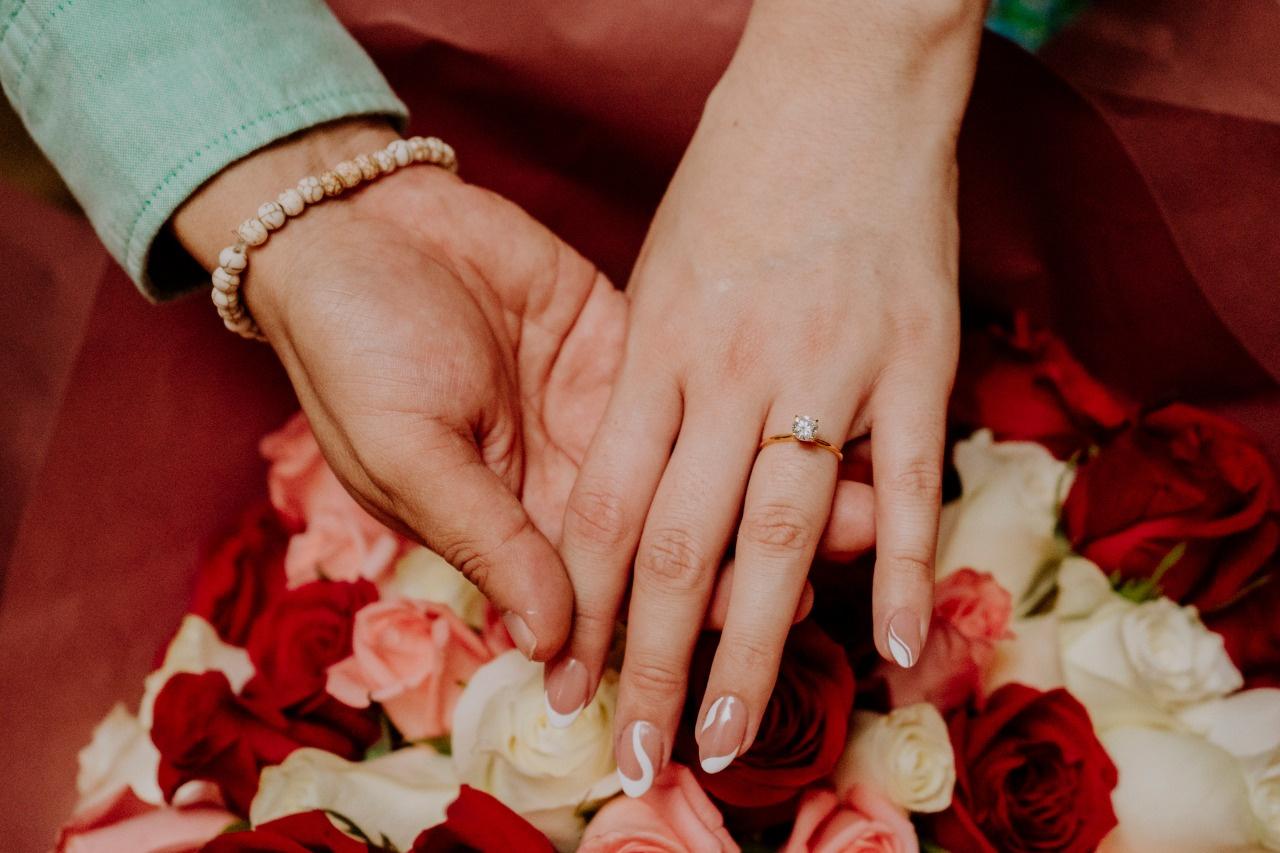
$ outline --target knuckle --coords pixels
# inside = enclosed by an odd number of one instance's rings
[[[607,645],[613,638],[617,628],[616,618],[603,610],[579,604],[575,609],[574,616],[574,633],[577,640],[589,644]]]
[[[649,695],[669,700],[673,697],[682,695],[687,677],[671,663],[660,659],[645,656],[625,663],[623,675],[631,689],[643,695]]]
[[[664,588],[677,592],[686,592],[696,589],[700,584],[706,564],[694,537],[687,531],[679,528],[663,528],[647,537],[641,548],[636,568],[638,573],[645,575],[660,583]]]
[[[582,487],[574,490],[567,505],[564,533],[566,537],[603,550],[615,549],[624,544],[628,533],[622,499],[616,491],[597,487]]]
[[[921,459],[915,459],[898,468],[891,477],[889,486],[895,495],[916,502],[927,502],[931,504],[939,502],[941,497],[941,473],[937,464]]]
[[[744,679],[757,679],[775,676],[781,655],[781,647],[770,644],[764,638],[747,634],[736,634],[722,637],[717,653],[725,657],[725,662]]]
[[[890,571],[894,574],[911,582],[926,584],[931,584],[934,577],[933,560],[931,555],[926,555],[921,552],[915,552],[899,550],[891,555],[888,562]]]
[[[741,530],[744,541],[759,548],[783,552],[797,553],[806,551],[814,541],[813,525],[804,512],[793,506],[780,503],[771,503],[752,509],[744,518]]]
[[[487,594],[492,589],[491,581],[501,561],[503,552],[511,542],[533,529],[531,522],[526,516],[513,531],[497,540],[495,544],[485,543],[473,535],[461,532],[446,536],[434,546],[444,559],[459,570],[466,578]]]

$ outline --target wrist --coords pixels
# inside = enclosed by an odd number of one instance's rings
[[[810,106],[826,126],[838,128],[841,121],[866,124],[881,121],[881,114],[892,112],[892,123],[921,123],[936,127],[958,128],[972,82],[987,0],[756,0],[737,51],[712,100],[725,99],[720,91],[737,88],[770,110],[779,104]]]
[[[206,183],[177,210],[170,225],[179,243],[208,271],[216,266],[219,251],[234,240],[234,229],[264,202],[273,199],[281,190],[294,185],[301,177],[320,173],[342,160],[383,147],[399,136],[387,122],[376,119],[359,118],[344,120],[312,128],[263,148],[225,168]]]

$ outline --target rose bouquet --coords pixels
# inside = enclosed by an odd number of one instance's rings
[[[1215,415],[1179,404],[1141,409],[1096,384],[1055,338],[1018,329],[968,337],[952,408],[959,490],[943,510],[935,604],[928,642],[916,666],[906,670],[878,659],[868,643],[863,566],[814,567],[819,606],[788,640],[775,692],[751,750],[716,774],[699,767],[692,726],[712,647],[695,653],[689,712],[670,767],[639,800],[622,796],[611,749],[617,673],[607,674],[594,700],[567,729],[548,724],[540,667],[515,651],[499,617],[479,593],[436,554],[401,539],[366,515],[341,488],[300,415],[263,441],[270,501],[250,510],[199,571],[192,606],[145,686],[137,712],[112,708],[80,756],[80,805],[58,839],[62,850],[352,851],[543,850],[1027,851],[1280,849],[1280,489],[1271,463],[1250,436]]]

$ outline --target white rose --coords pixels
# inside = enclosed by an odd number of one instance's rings
[[[612,745],[617,674],[607,672],[594,699],[567,729],[553,728],[546,718],[541,664],[531,662],[514,649],[498,657],[475,672],[455,706],[452,751],[460,782],[492,794],[550,836],[559,848],[574,845],[584,825],[578,812],[620,791]]]
[[[1064,624],[1087,616],[1115,597],[1110,583],[1096,564],[1082,557],[1072,555],[1062,559],[1057,571],[1057,590],[1052,609],[1047,613],[1013,619],[1008,627],[1015,639],[996,643],[993,660],[983,676],[983,691],[988,695],[1006,683],[1017,682],[1045,691],[1065,685],[1061,656],[1061,633]]]
[[[1265,757],[1261,756],[1244,761],[1251,804],[1260,841],[1269,850],[1280,851],[1280,749]]]
[[[1087,707],[1096,726],[1101,729],[1120,724],[1179,725],[1173,714],[1179,709],[1233,692],[1244,683],[1241,676],[1226,654],[1221,637],[1205,627],[1192,607],[1182,607],[1164,598],[1137,604],[1116,595],[1087,619],[1062,629],[1064,673],[1069,690]]]
[[[982,430],[956,445],[954,459],[962,484],[962,496],[943,508],[936,567],[940,577],[965,566],[990,573],[1013,596],[1015,607],[1024,599],[1032,582],[1045,564],[1061,559],[1064,546],[1056,534],[1060,500],[1069,488],[1074,475],[1068,464],[1056,460],[1043,446],[1029,442],[994,442],[990,430]]]
[[[1107,853],[1205,853],[1254,849],[1261,839],[1251,800],[1249,787],[1237,759],[1195,734],[1136,726],[1120,726],[1101,733],[1100,738],[1117,769],[1119,780],[1111,799],[1119,823],[1099,848]]]
[[[1257,688],[1238,692],[1224,698],[1215,699],[1182,709],[1178,714],[1180,720],[1190,731],[1200,734],[1215,745],[1240,758],[1250,758],[1270,755],[1280,748],[1280,688]]]
[[[159,754],[150,738],[149,730],[121,704],[117,703],[94,730],[90,743],[81,750],[78,757],[79,767],[76,783],[80,800],[75,813],[86,812],[114,797],[125,787],[129,787],[140,800],[157,805],[164,801],[157,780]]]
[[[414,547],[405,553],[396,563],[392,571],[378,584],[381,597],[385,599],[398,597],[438,603],[447,606],[472,628],[481,629],[486,625],[487,600],[477,587],[469,581],[440,555],[424,547]]]
[[[328,751],[309,747],[295,750],[280,765],[267,767],[262,770],[259,788],[250,808],[250,820],[254,827],[293,814],[319,809],[331,810],[347,818],[372,839],[384,835],[402,850],[408,850],[421,831],[444,820],[446,807],[457,797],[459,786],[451,759],[426,746],[404,748],[364,762],[349,762]]]
[[[198,674],[209,671],[220,671],[226,675],[233,690],[238,693],[243,686],[254,674],[254,667],[246,650],[225,643],[219,638],[215,630],[205,619],[189,613],[184,618],[177,633],[168,646],[162,666],[145,678],[144,692],[139,711],[139,721],[147,731],[151,728],[154,701],[170,677],[178,673]]]
[[[939,812],[950,806],[956,776],[954,755],[946,725],[937,709],[929,703],[919,703],[894,710],[886,715],[863,711],[855,712],[851,720],[849,739],[833,776],[837,790],[843,794],[857,783],[872,786],[902,808],[915,812]]]

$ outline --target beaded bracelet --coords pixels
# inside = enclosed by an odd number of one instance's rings
[[[296,186],[281,191],[275,201],[268,201],[259,207],[256,214],[236,228],[237,242],[220,251],[217,265],[212,274],[212,300],[226,327],[244,337],[259,340],[266,340],[240,297],[241,281],[248,265],[248,249],[265,244],[271,232],[282,228],[288,219],[300,215],[306,207],[336,196],[365,182],[373,181],[402,167],[418,163],[426,163],[457,172],[456,152],[439,138],[415,136],[409,139],[397,139],[380,150],[344,161],[317,176],[303,177]]]

